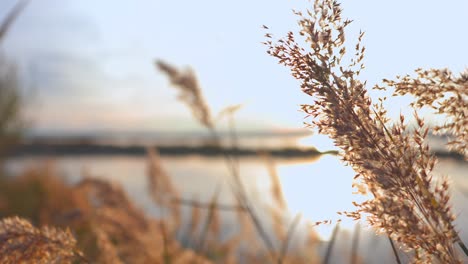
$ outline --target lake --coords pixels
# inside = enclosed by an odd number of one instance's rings
[[[354,195],[352,186],[353,171],[342,164],[338,157],[331,155],[324,155],[320,157],[295,159],[273,159],[274,163],[281,182],[284,195],[287,202],[289,213],[286,217],[291,220],[296,213],[302,213],[303,219],[312,221],[331,220],[335,223],[338,219],[342,220],[342,230],[338,247],[349,247],[349,237],[355,223],[347,218],[337,215],[337,211],[353,211],[352,201],[362,201],[365,197]],[[51,162],[64,177],[71,182],[76,182],[85,174],[93,177],[104,178],[121,184],[138,205],[150,214],[157,215],[159,210],[152,202],[147,190],[147,157],[121,156],[101,156],[26,157],[9,160],[7,168],[13,172],[17,172],[28,166],[39,163]],[[221,187],[220,203],[233,205],[234,201],[228,180],[230,174],[222,157],[193,156],[179,157],[162,157],[162,164],[171,177],[179,192],[187,199],[196,199],[208,203],[218,183]],[[468,241],[468,163],[461,160],[443,158],[436,167],[436,175],[447,175],[451,181],[454,211],[458,216],[456,224],[464,241]],[[267,163],[263,158],[239,158],[240,175],[248,191],[250,199],[260,206],[260,211],[263,206],[271,206],[273,201],[270,190],[271,186]],[[389,247],[383,239],[377,252],[374,244],[372,252],[365,252],[371,248],[369,243],[375,243],[371,230],[367,230],[362,234],[361,254],[369,260],[378,256],[394,261]],[[323,240],[328,240],[334,225],[320,225],[316,229]],[[225,213],[223,229],[229,230],[236,223],[233,217]],[[339,263],[338,255],[332,262]]]

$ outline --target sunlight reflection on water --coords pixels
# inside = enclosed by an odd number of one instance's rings
[[[342,211],[351,211],[355,209],[351,201],[359,201],[363,198],[352,194],[352,181],[354,173],[350,167],[344,166],[342,162],[336,156],[325,155],[315,162],[311,162],[294,164],[279,165],[278,170],[282,183],[284,192],[290,209],[292,213],[301,212],[307,219],[314,221],[333,220],[333,225],[321,225],[316,228],[323,239],[328,239],[337,220],[342,219],[341,227],[351,229],[354,225],[354,221],[346,217],[338,215],[337,212]]]

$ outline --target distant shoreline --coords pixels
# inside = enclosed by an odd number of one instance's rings
[[[9,156],[13,157],[36,156],[48,155],[55,156],[71,156],[94,155],[112,155],[141,156],[146,155],[148,148],[156,148],[162,156],[184,156],[189,155],[212,156],[220,156],[225,153],[230,155],[239,156],[256,156],[265,154],[277,157],[290,158],[296,158],[311,157],[328,154],[336,155],[338,151],[331,151],[321,152],[314,148],[280,148],[272,149],[264,148],[258,149],[236,148],[222,148],[214,146],[141,146],[136,145],[123,146],[92,144],[21,144],[10,151]]]
[[[161,155],[166,156],[186,156],[190,155],[211,156],[220,156],[225,153],[231,155],[244,157],[258,156],[262,154],[266,154],[274,157],[287,158],[305,158],[328,154],[337,156],[338,152],[333,150],[322,152],[314,148],[297,148],[293,147],[283,148],[260,148],[256,149],[244,148],[221,148],[209,145],[203,146],[147,146],[135,145],[123,146],[94,144],[72,143],[61,144],[45,143],[24,143],[17,146],[10,151],[7,156],[14,157],[47,156],[81,156],[96,155],[117,156],[121,155],[130,156],[146,156],[148,148],[157,148]],[[441,151],[435,151],[434,153],[437,157],[463,160],[463,156],[457,153]]]

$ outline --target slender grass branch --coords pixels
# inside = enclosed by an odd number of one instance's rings
[[[286,240],[284,241],[283,241],[280,253],[278,260],[278,264],[280,264],[284,262],[284,258],[286,257],[288,249],[294,235],[294,233],[299,222],[301,218],[301,214],[297,214],[294,219],[292,223],[290,225],[287,232]]]
[[[390,243],[392,250],[393,253],[395,257],[396,262],[399,264],[401,264],[402,263],[399,256],[396,248],[393,241],[390,237],[389,235],[388,238],[388,239]]]
[[[340,223],[336,224],[333,230],[332,235],[328,244],[327,248],[326,253],[322,262],[324,264],[329,264],[330,262],[331,257],[334,245],[336,241],[339,230],[339,224]]]

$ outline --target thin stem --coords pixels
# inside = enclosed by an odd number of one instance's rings
[[[168,239],[166,229],[164,222],[165,221],[160,221],[160,230],[162,235],[163,243],[163,263],[168,264],[171,262],[171,257],[168,250]]]
[[[233,181],[231,186],[235,195],[239,202],[242,207],[246,208],[246,211],[251,219],[259,235],[268,251],[269,255],[272,260],[276,259],[274,248],[272,241],[269,239],[268,234],[261,224],[261,223],[258,217],[255,213],[252,206],[249,201],[246,192],[245,188],[240,178],[239,171],[239,166],[238,161],[227,153],[223,151],[223,156],[227,166],[230,171]],[[219,136],[214,127],[208,127],[211,134],[215,143],[220,147],[222,147],[221,140]],[[231,136],[236,135],[232,122],[231,124]],[[235,138],[232,142],[236,142]]]
[[[174,203],[186,206],[202,208],[203,209],[210,209],[211,204],[189,199],[174,197],[171,200],[172,203]],[[226,211],[245,211],[248,209],[240,205],[236,205],[224,204],[217,203],[216,206],[217,210]]]
[[[390,237],[389,235],[388,237],[389,241],[391,245],[393,253],[394,253],[396,261],[399,264],[401,264],[401,260],[400,259],[396,248],[391,238]]]
[[[458,240],[458,244],[466,256],[468,256],[468,249],[464,243],[462,243],[464,242],[460,240],[459,242]]]
[[[199,247],[195,250],[198,252],[203,252],[205,243],[207,239],[208,231],[214,215],[216,208],[217,210],[216,205],[220,191],[220,184],[218,184],[212,199],[210,203],[210,205],[206,220],[201,232],[201,237],[198,246]]]
[[[329,242],[324,259],[322,263],[324,264],[328,264],[330,260],[333,247],[336,240],[339,229],[339,224],[340,223],[336,224],[333,231],[332,236]]]
[[[359,221],[356,225],[354,232],[352,241],[351,256],[351,264],[356,264],[358,259],[358,248],[360,232],[360,226]]]
[[[279,264],[283,263],[284,259],[286,256],[289,246],[290,242],[291,242],[296,228],[299,223],[301,216],[300,214],[297,214],[294,219],[288,230],[287,234],[286,239],[283,243],[281,250],[280,255],[278,259],[278,264]]]
[[[0,25],[0,43],[4,38],[13,23],[30,1],[31,0],[24,0],[19,2],[14,6],[14,7],[8,14],[7,16]]]

